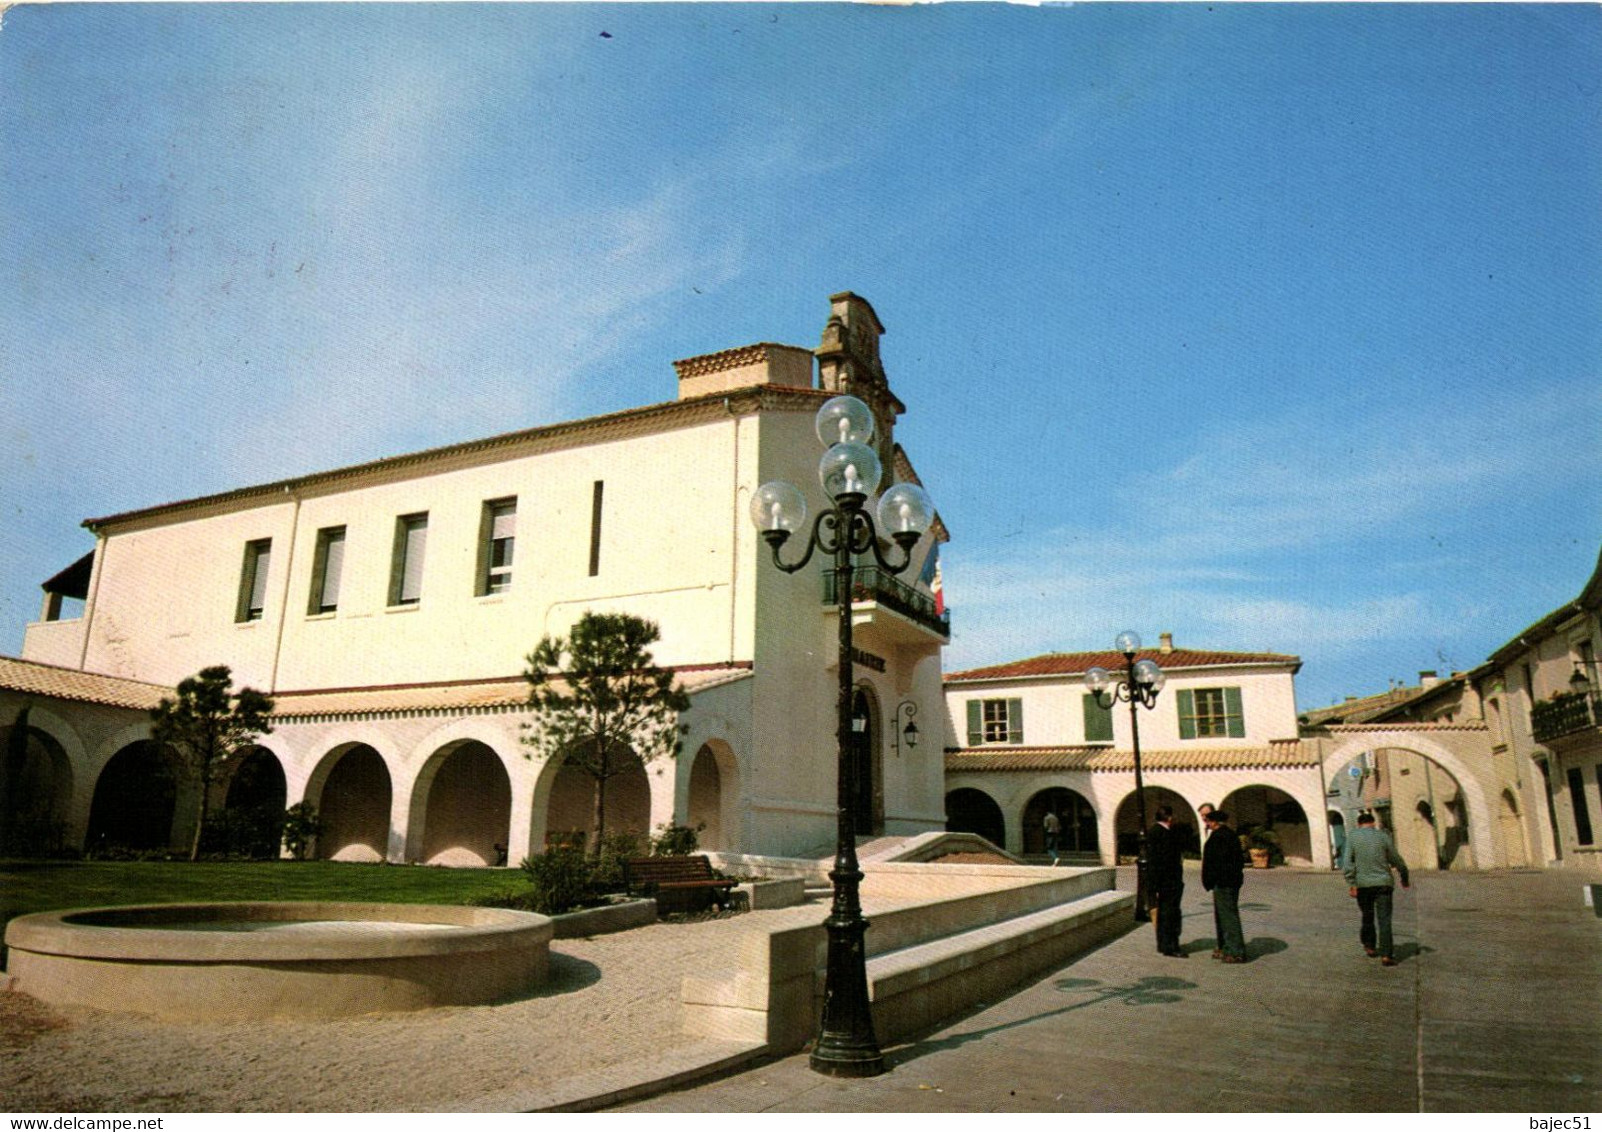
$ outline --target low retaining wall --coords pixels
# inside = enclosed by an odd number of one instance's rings
[[[897,864],[867,868],[862,895],[870,926],[865,938],[873,1016],[882,1041],[902,1036],[967,1007],[1130,928],[1132,895],[1114,892],[1115,874],[1111,869],[1042,869],[1023,866]],[[682,1024],[687,1034],[720,1040],[765,1041],[776,1053],[799,1049],[814,1034],[821,1007],[828,938],[814,908],[776,913],[769,929],[742,935],[726,969],[683,979]],[[915,902],[904,895],[922,889],[926,895]]]

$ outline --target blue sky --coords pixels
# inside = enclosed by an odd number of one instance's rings
[[[628,5],[48,5],[6,10],[0,34],[0,652],[17,653],[44,580],[92,547],[81,519],[541,423],[672,399],[672,359],[764,339],[815,345],[832,291],[857,290],[886,322],[885,365],[909,412],[897,429],[953,533],[943,567],[955,628],[947,669],[1107,645],[1125,627],[1190,646],[1298,653],[1304,709],[1436,670],[1464,669],[1579,590],[1596,563],[1602,519],[1602,10],[1593,5]]]

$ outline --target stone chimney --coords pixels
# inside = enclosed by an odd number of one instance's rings
[[[1436,670],[1423,670],[1419,672],[1419,680],[1421,687],[1426,688],[1434,687],[1440,683],[1440,679]]]
[[[804,348],[770,343],[758,343],[750,345],[675,361],[673,365],[678,375],[680,400],[765,385],[813,388],[812,352]]]
[[[1165,655],[1174,652],[1173,635],[1171,632],[1162,632],[1159,637],[1160,643],[1160,653]]]

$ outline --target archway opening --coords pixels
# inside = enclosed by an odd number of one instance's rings
[[[287,792],[285,775],[277,757],[265,748],[255,747],[235,766],[227,784],[223,807],[213,812],[201,842],[204,850],[257,859],[276,859],[280,851]]]
[[[67,848],[67,817],[71,803],[73,778],[69,758],[56,740],[44,731],[26,726],[19,732],[12,727],[0,728],[0,823],[0,856],[44,857],[62,854]]]
[[[1456,777],[1441,764],[1419,752],[1407,748],[1391,747],[1368,750],[1347,761],[1330,779],[1331,808],[1340,810],[1348,827],[1354,827],[1358,814],[1372,812],[1379,827],[1390,833],[1400,853],[1411,869],[1475,869],[1473,849],[1470,845],[1466,797]]]
[[[964,787],[948,792],[945,799],[947,831],[973,833],[983,837],[999,848],[1005,848],[1005,825],[1003,812],[997,803],[985,792],[976,788]]]
[[[140,740],[122,748],[110,759],[98,777],[92,799],[85,848],[92,855],[168,850],[172,845],[178,782],[178,774],[168,755],[150,740]]]
[[[882,752],[880,742],[880,715],[876,698],[870,688],[860,685],[853,694],[851,730],[846,771],[850,813],[855,833],[861,837],[883,833]]]
[[[1172,825],[1182,852],[1189,854],[1199,853],[1200,841],[1194,818],[1194,810],[1186,800],[1175,791],[1162,787],[1146,786],[1145,791],[1145,820],[1147,829],[1156,822],[1156,810],[1161,804],[1172,807],[1174,814]],[[1120,804],[1115,816],[1116,851],[1120,859],[1133,862],[1138,853],[1139,809],[1137,794],[1132,790]]]
[[[1286,863],[1310,866],[1312,862],[1310,822],[1302,806],[1285,791],[1265,785],[1250,785],[1238,788],[1225,797],[1219,808],[1230,814],[1232,826],[1238,834],[1251,838],[1258,831],[1267,831],[1259,844],[1270,848],[1277,847],[1279,857]]]
[[[381,755],[373,748],[364,744],[354,744],[326,757],[333,761],[315,800],[320,826],[317,842],[317,856],[322,859],[380,862],[387,858],[390,829],[392,786],[388,769]]]
[[[426,864],[473,867],[504,864],[510,828],[511,784],[503,762],[489,746],[479,741],[467,741],[432,756],[437,765],[427,786],[425,809],[422,814],[422,846],[419,858]]]
[[[703,744],[697,751],[691,764],[690,771],[686,820],[689,826],[698,830],[698,844],[704,850],[729,849],[725,835],[723,821],[724,788],[723,775],[717,755],[709,744]]]
[[[1053,787],[1038,792],[1026,804],[1023,815],[1023,845],[1025,854],[1036,855],[1046,852],[1044,820],[1048,812],[1056,814],[1059,826],[1058,845],[1062,853],[1095,854],[1099,852],[1097,821],[1094,809],[1088,800],[1075,791],[1066,788]]]
[[[563,844],[592,848],[596,832],[595,812],[598,780],[591,774],[572,762],[564,761],[553,780],[547,805],[546,845]],[[608,765],[622,768],[606,779],[603,819],[605,838],[609,840],[615,835],[629,834],[642,839],[648,835],[650,823],[650,788],[646,770],[638,756],[626,748],[618,748],[609,755]]]

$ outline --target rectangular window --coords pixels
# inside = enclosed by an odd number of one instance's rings
[[[967,706],[969,746],[992,744],[1023,744],[1021,698],[1000,699],[969,700]]]
[[[1245,733],[1240,687],[1212,688],[1180,689],[1176,695],[1179,717],[1180,739],[1224,737],[1243,738]]]
[[[517,516],[517,500],[513,498],[486,502],[483,507],[481,522],[479,579],[477,592],[480,596],[508,591],[511,587]]]
[[[345,527],[319,529],[315,548],[312,581],[307,613],[314,614],[334,612],[338,607],[345,538]]]
[[[600,546],[604,481],[594,481],[592,500],[592,524],[590,548],[589,576],[598,576],[600,560]]]
[[[1569,768],[1566,774],[1574,820],[1576,842],[1580,845],[1591,845],[1593,841],[1593,834],[1582,774],[1580,768]]]
[[[263,616],[270,562],[271,538],[251,541],[246,544],[236,614],[236,622],[258,621]]]
[[[1102,706],[1095,695],[1087,693],[1083,697],[1084,739],[1088,743],[1113,742],[1113,722],[1111,709]]]
[[[394,607],[419,604],[426,545],[428,518],[427,513],[421,513],[397,518],[393,554],[389,604]]]

